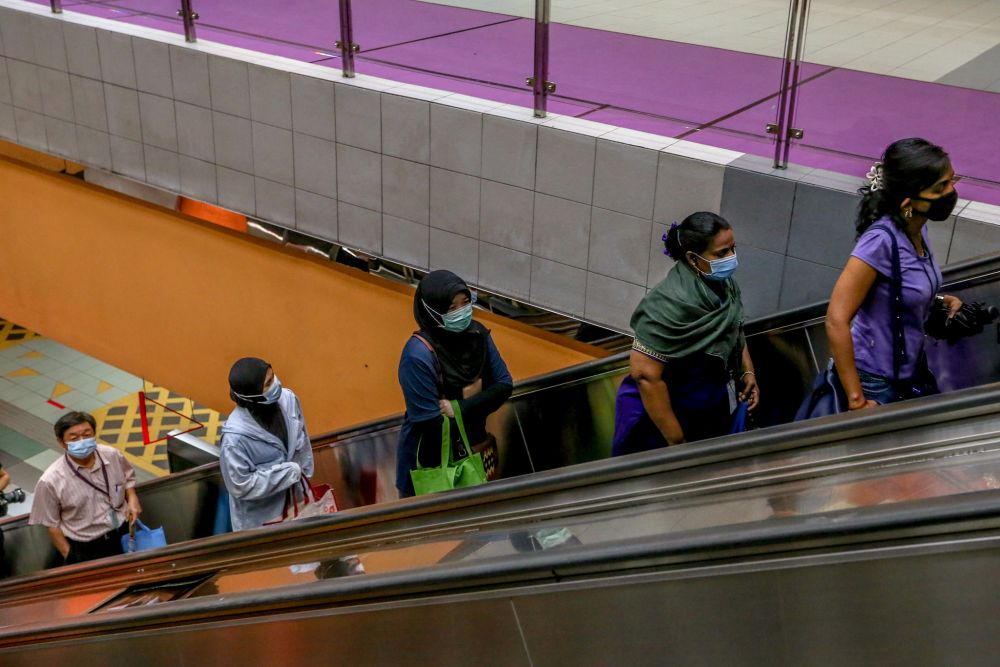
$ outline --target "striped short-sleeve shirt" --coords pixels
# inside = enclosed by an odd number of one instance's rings
[[[135,486],[135,471],[120,451],[109,446],[98,444],[93,464],[87,469],[65,455],[48,467],[36,485],[29,523],[60,529],[68,539],[84,542],[95,539],[125,522],[127,509],[125,491]],[[105,471],[107,475],[107,487],[105,483]]]

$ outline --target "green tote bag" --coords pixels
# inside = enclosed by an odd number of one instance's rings
[[[460,409],[457,401],[452,401],[451,404],[455,415],[454,419],[466,451],[469,455],[456,461],[452,458],[451,435],[451,419],[445,417],[442,424],[441,465],[437,467],[421,467],[419,463],[419,448],[417,459],[417,468],[410,471],[411,477],[416,495],[424,495],[456,488],[480,485],[486,482],[487,478],[481,454],[473,453],[465,430]]]

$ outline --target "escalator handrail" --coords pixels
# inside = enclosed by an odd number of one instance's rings
[[[548,583],[615,570],[645,568],[670,558],[684,559],[687,567],[693,562],[762,555],[749,553],[755,550],[773,558],[780,553],[818,547],[845,549],[853,545],[902,540],[1000,528],[1000,493],[994,490],[852,509],[730,526],[720,526],[621,541],[496,557],[479,561],[438,563],[432,566],[389,573],[331,579],[270,589],[175,601],[156,606],[59,619],[0,630],[0,649],[48,641],[62,641],[146,628],[204,622],[217,622],[265,613],[287,613],[303,607],[314,608],[340,606],[422,595],[444,595],[466,590]]]
[[[444,493],[354,508],[321,518],[185,541],[153,551],[125,555],[110,561],[94,561],[23,575],[0,583],[0,600],[31,594],[40,586],[69,586],[75,581],[92,581],[99,570],[102,579],[118,572],[134,577],[138,568],[152,572],[159,563],[175,567],[178,561],[229,550],[244,553],[253,548],[272,549],[307,536],[374,525],[417,516],[425,516],[592,485],[634,477],[810,447],[818,444],[850,440],[912,427],[995,413],[1000,402],[1000,382],[946,394],[908,401],[857,414],[844,414],[781,426],[607,460],[589,462]]]

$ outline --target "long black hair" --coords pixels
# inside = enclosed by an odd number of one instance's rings
[[[862,199],[858,210],[856,229],[859,237],[876,221],[889,215],[897,225],[901,225],[900,207],[904,199],[915,196],[938,181],[950,164],[949,156],[942,148],[922,138],[909,138],[896,141],[886,148],[880,164],[873,167],[877,181],[859,189]]]
[[[667,253],[675,262],[683,262],[686,252],[691,252],[700,255],[706,251],[715,236],[721,231],[731,228],[731,224],[719,215],[709,212],[697,212],[688,216],[678,225],[672,227],[665,236],[664,241]]]

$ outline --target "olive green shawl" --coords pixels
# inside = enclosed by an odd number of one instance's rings
[[[721,298],[693,268],[678,262],[670,271],[665,279],[644,297],[634,312],[631,321],[636,340],[634,348],[664,362],[701,352],[727,360],[734,351],[741,353],[745,343],[742,329],[743,309],[739,287],[731,277],[722,283],[725,297]]]

